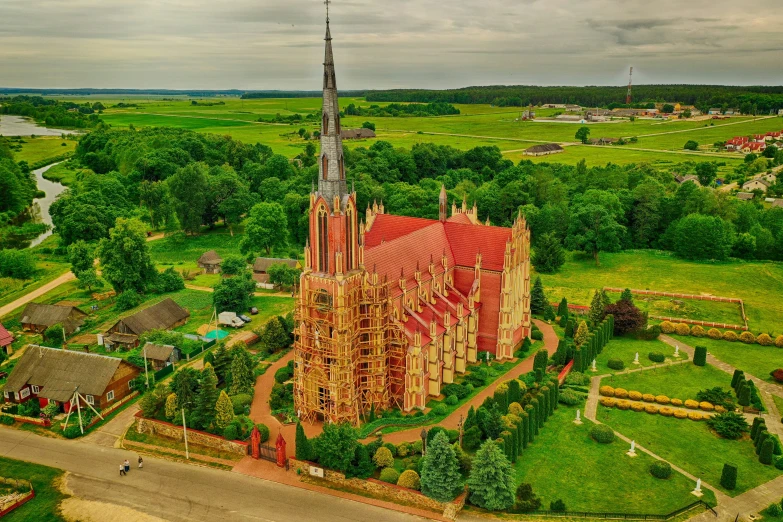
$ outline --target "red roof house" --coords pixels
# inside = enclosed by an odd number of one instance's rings
[[[0,348],[4,349],[10,356],[13,352],[11,347],[12,341],[13,343],[14,338],[2,324],[0,324]]]

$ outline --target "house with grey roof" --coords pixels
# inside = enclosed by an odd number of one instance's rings
[[[103,337],[103,342],[108,350],[119,348],[130,349],[138,346],[138,339],[142,334],[151,330],[169,330],[185,324],[190,315],[188,311],[183,308],[169,297],[156,304],[117,321],[106,333]]]
[[[62,325],[66,335],[70,335],[80,328],[88,314],[74,306],[56,305],[33,303],[29,303],[23,311],[19,319],[22,326],[23,330],[41,333],[50,327],[58,324]]]

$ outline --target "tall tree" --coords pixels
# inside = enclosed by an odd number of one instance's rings
[[[495,441],[487,440],[482,445],[474,457],[468,483],[470,494],[469,500],[473,504],[490,511],[505,510],[513,506],[515,499],[514,495],[515,487],[513,468],[503,452]]]
[[[441,502],[449,502],[455,497],[461,485],[461,476],[459,470],[459,465],[453,447],[448,443],[448,438],[444,432],[439,432],[428,445],[422,462],[421,475],[421,491],[425,495]]]
[[[171,177],[167,181],[170,193],[174,201],[175,211],[181,227],[186,233],[198,233],[207,207],[209,194],[208,170],[205,164],[195,162],[180,169]]]
[[[581,204],[572,209],[571,220],[569,224],[566,244],[570,249],[583,251],[592,255],[597,266],[599,263],[599,251],[617,251],[620,247],[620,240],[625,228],[618,223],[614,215],[606,207],[595,204]]]
[[[188,411],[192,410],[199,385],[199,372],[190,367],[186,367],[175,372],[169,384],[169,391],[177,395],[177,409],[185,408]]]
[[[225,311],[229,311],[241,313],[247,310],[250,304],[252,294],[255,288],[255,283],[249,273],[245,273],[232,277],[222,277],[218,283],[214,288],[212,295],[213,306],[216,308],[218,313]]]
[[[233,224],[237,223],[243,214],[247,212],[251,205],[252,200],[248,185],[229,165],[210,168],[209,185],[209,200],[213,215],[221,216],[233,237]]]
[[[557,309],[557,314],[562,317],[563,316],[568,316],[569,312],[567,298],[563,297],[560,302]]]
[[[110,232],[109,238],[102,239],[98,247],[97,254],[100,259],[103,277],[109,282],[118,294],[128,290],[134,290],[142,294],[148,285],[154,281],[157,275],[154,265],[151,259],[146,239],[145,227],[141,222],[135,219],[118,218],[114,227]]]
[[[151,227],[154,229],[169,221],[173,213],[172,203],[167,183],[160,181],[151,182],[145,180],[140,183],[139,188],[139,195],[140,201],[148,210]]]
[[[579,323],[577,330],[574,335],[574,345],[578,348],[584,344],[587,339],[589,333],[589,329],[586,322],[584,320]]]
[[[539,240],[535,248],[531,259],[536,271],[543,273],[555,273],[565,262],[565,254],[562,247],[561,242],[554,233],[549,233],[543,235]]]
[[[301,424],[302,423],[297,422],[295,439],[296,445],[295,456],[297,460],[301,460],[308,461],[313,459],[312,451],[310,441],[307,437]]]
[[[579,140],[583,144],[587,143],[590,133],[590,128],[585,126],[581,126],[577,131],[575,135],[575,139]]]
[[[194,415],[198,424],[204,429],[209,429],[215,420],[216,412],[216,406],[220,392],[217,387],[218,381],[213,367],[207,362],[200,374],[199,390],[195,399],[194,410]]]
[[[591,323],[594,327],[598,325],[603,319],[605,315],[605,308],[599,291],[597,289],[594,293],[591,303],[588,315]]]
[[[324,424],[322,434],[315,441],[315,451],[318,456],[320,464],[327,468],[343,472],[348,470],[354,457],[357,444],[358,435],[355,429],[347,423],[331,424]]]
[[[221,390],[215,406],[215,410],[214,425],[220,430],[225,429],[231,422],[234,418],[233,406],[231,400],[224,390]]]
[[[253,254],[263,251],[269,256],[273,248],[279,248],[286,245],[288,224],[283,207],[277,203],[262,202],[252,208],[245,227],[245,237],[239,245],[243,254]]]
[[[709,187],[716,178],[718,170],[716,163],[712,162],[701,162],[696,165],[694,170],[700,184],[705,187]]]
[[[231,385],[230,390],[232,395],[243,394],[253,395],[255,380],[252,367],[252,360],[248,351],[243,347],[233,348],[233,359],[231,363]]]
[[[531,313],[537,314],[545,311],[547,303],[546,297],[544,291],[543,284],[540,277],[537,277],[534,283],[533,288],[531,291]]]
[[[94,245],[87,244],[82,239],[68,246],[68,258],[71,265],[71,271],[78,279],[80,288],[87,288],[90,292],[94,288],[103,286],[103,284],[98,276],[94,265],[95,249]]]

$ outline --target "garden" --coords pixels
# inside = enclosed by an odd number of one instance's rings
[[[59,503],[67,497],[59,491],[59,483],[63,474],[61,470],[45,466],[12,459],[0,457],[0,469],[2,469],[2,476],[7,479],[22,479],[31,483],[36,494],[35,498],[2,518],[4,522],[23,522],[33,520],[58,521],[63,519],[59,513]]]
[[[622,373],[626,371],[661,364],[667,360],[674,361],[680,361],[687,360],[687,353],[679,351],[679,357],[674,357],[675,348],[657,339],[651,340],[638,339],[631,336],[615,337],[612,340],[596,358],[596,367],[599,375],[607,373]],[[637,353],[639,364],[633,364]],[[613,367],[610,367],[610,360]]]

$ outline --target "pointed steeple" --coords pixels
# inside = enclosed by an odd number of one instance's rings
[[[321,151],[319,159],[319,170],[318,191],[324,198],[330,206],[334,206],[335,196],[340,205],[348,192],[345,177],[345,170],[340,131],[340,113],[333,54],[327,2],[327,12],[325,42],[325,57],[324,62],[322,124],[320,139],[321,145]]]
[[[439,198],[439,220],[444,223],[447,219],[447,193],[444,185],[442,184],[440,193]]]

